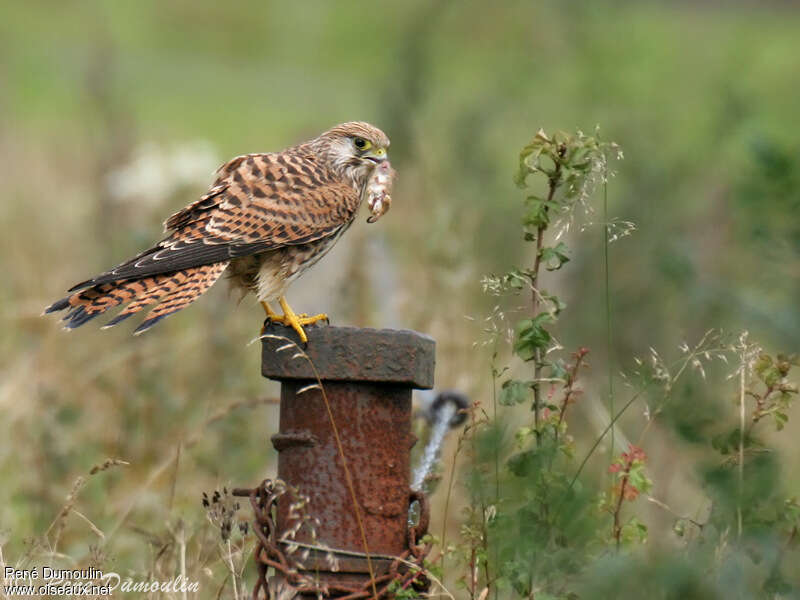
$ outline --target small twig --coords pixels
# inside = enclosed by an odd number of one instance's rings
[[[616,550],[619,551],[621,544],[621,532],[622,528],[620,522],[620,517],[622,505],[624,501],[626,489],[628,482],[632,462],[629,462],[625,467],[619,490],[619,495],[613,515],[613,536],[615,540]]]
[[[170,487],[170,493],[168,501],[167,506],[168,511],[171,512],[174,500],[179,469],[181,454],[182,443],[180,441],[177,446],[176,451],[175,466],[173,471],[173,475]]]
[[[183,528],[183,524],[181,523],[179,544],[180,548],[180,566],[182,581],[185,582],[187,581],[186,572],[186,545],[185,532]],[[182,596],[183,600],[186,600],[187,596],[187,592],[185,586],[182,586]]]
[[[738,451],[739,462],[738,467],[738,487],[737,510],[737,528],[738,538],[741,538],[743,526],[742,521],[742,517],[741,502],[743,493],[744,479],[744,451],[745,435],[746,413],[745,397],[746,385],[746,374],[747,370],[745,362],[746,358],[743,351],[742,358],[742,364],[740,370],[739,408],[740,416],[739,446]]]
[[[575,361],[567,377],[565,384],[565,388],[563,400],[559,410],[559,417],[554,434],[554,441],[557,446],[560,428],[564,420],[567,408],[571,401],[572,396],[579,392],[574,389],[574,384],[577,378],[578,372],[581,366],[582,361],[589,351],[585,348],[581,348],[574,353]]]
[[[234,600],[239,600],[237,585],[237,579],[235,567],[233,561],[233,555],[232,551],[230,537],[227,541],[227,565],[230,571],[231,575],[234,598]]]
[[[495,366],[495,359],[497,355],[497,346],[498,338],[495,336],[494,345],[494,352],[491,366],[492,380],[492,397],[493,417],[492,421],[493,427],[497,430],[499,426],[497,414],[497,372]],[[494,503],[497,508],[500,502],[500,443],[498,439],[494,445],[494,462],[495,496]],[[499,566],[499,544],[494,544],[494,563]],[[494,586],[494,599],[498,600],[498,591],[497,586]],[[489,582],[488,566],[487,567],[487,586]]]
[[[228,578],[230,575],[229,573],[223,580],[221,583],[216,596],[216,599],[219,600],[222,598],[222,594],[225,588],[226,583]]]
[[[705,526],[706,525],[690,517],[682,516],[674,511],[665,503],[652,496],[648,495],[647,500],[666,511],[677,519],[683,521],[685,521],[693,525],[702,531]]]
[[[604,152],[603,167],[603,218],[605,222],[604,227],[604,277],[606,332],[606,352],[608,396],[610,414],[613,414],[615,409],[612,367],[612,321],[611,317],[609,249],[610,225],[608,217],[608,160]],[[615,429],[612,425],[610,441],[609,463],[613,461],[615,442]]]
[[[531,279],[532,295],[532,314],[534,318],[538,315],[540,296],[538,292],[544,233],[547,227],[545,223],[537,226],[536,241],[536,251]],[[541,432],[539,428],[541,405],[541,391],[539,382],[542,366],[542,360],[541,349],[537,347],[534,356],[533,390],[534,400],[533,404],[534,416],[534,428],[537,445],[541,442]],[[557,160],[555,170],[548,182],[549,190],[544,210],[547,211],[561,180],[561,162]],[[562,156],[566,149],[563,145],[559,150],[559,155]]]
[[[458,456],[462,448],[462,444],[465,438],[468,429],[464,429],[459,435],[457,443],[457,447],[452,459],[448,481],[448,485],[443,514],[442,525],[441,543],[442,547],[442,571],[445,572],[445,562],[447,555],[447,547],[446,543],[447,525],[451,498],[455,480],[455,471]]]
[[[634,393],[630,399],[611,419],[609,423],[599,435],[584,457],[575,474],[571,480],[565,494],[570,492],[594,452],[605,437],[631,405],[643,395],[656,381],[650,380]],[[671,364],[670,368],[676,365],[681,365],[669,381],[670,387],[678,381],[692,361],[701,351],[700,349],[710,334],[711,330],[705,333],[692,352],[683,358]],[[643,439],[654,419],[649,419],[645,425],[635,445],[640,446]],[[727,348],[705,348],[702,352],[715,353]]]
[[[649,386],[649,384],[632,396],[630,400],[626,403],[618,413],[614,415],[607,426],[600,434],[584,457],[569,485],[565,493],[565,496],[571,491],[574,485],[588,461],[607,433],[609,432],[616,422],[622,415],[644,392]]]
[[[105,540],[105,536],[101,530],[88,518],[80,512],[73,508],[71,511],[71,513],[77,516],[86,522],[93,533],[98,536],[101,540]]]

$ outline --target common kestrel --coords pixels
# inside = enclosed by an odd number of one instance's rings
[[[226,269],[233,285],[255,293],[270,320],[295,328],[303,343],[307,341],[303,326],[328,318],[323,314],[311,316],[295,314],[284,296],[291,282],[324,256],[351,224],[365,197],[372,211],[371,221],[387,211],[390,199],[388,191],[393,173],[387,161],[388,138],[380,129],[363,122],[349,122],[335,127],[312,140],[277,153],[253,154],[236,157],[219,168],[216,180],[205,195],[170,217],[165,224],[168,236],[152,248],[106,272],[70,288],[71,294],[47,307],[46,313],[67,310],[65,328],[73,329],[116,306],[127,303],[127,307],[105,326],[113,326],[150,305],[159,303],[134,332],[138,334],[193,302],[213,285]],[[277,299],[284,315],[274,313],[269,303]]]

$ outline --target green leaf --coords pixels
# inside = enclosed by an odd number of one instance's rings
[[[764,374],[768,368],[770,368],[773,364],[772,358],[766,354],[760,354],[754,365],[754,369],[758,376],[763,380]]]
[[[634,463],[629,473],[629,483],[641,493],[646,493],[652,488],[652,481],[646,476],[643,465],[641,464]]]
[[[532,173],[538,172],[539,157],[550,141],[541,130],[529,144],[524,147],[520,153],[519,160],[518,169],[514,177],[514,181],[518,187],[524,188],[527,183],[527,177]]]
[[[538,473],[547,467],[547,453],[541,452],[535,449],[531,449],[514,455],[510,457],[507,464],[510,471],[517,477],[526,477]]]
[[[548,271],[554,271],[560,269],[563,265],[570,260],[569,256],[567,255],[568,249],[564,243],[560,242],[556,247],[543,247],[541,250],[541,259]]]
[[[530,390],[530,383],[514,379],[505,381],[502,385],[499,397],[500,404],[509,406],[519,404],[527,401]]]
[[[559,297],[542,292],[542,298],[551,304],[552,308],[551,312],[556,316],[567,307],[567,304],[560,299]]]
[[[521,269],[513,269],[503,276],[503,284],[509,288],[515,290],[519,290],[523,289],[530,278],[527,270]]]
[[[627,523],[623,525],[621,532],[621,538],[626,545],[634,543],[645,543],[647,539],[648,530],[647,526],[636,517],[632,517]]]
[[[548,202],[544,199],[534,195],[529,195],[525,201],[525,207],[526,211],[522,221],[524,226],[536,228],[546,228],[550,222],[550,213],[549,208],[554,204]]]
[[[549,345],[552,340],[551,335],[544,329],[543,325],[552,321],[555,319],[548,313],[542,313],[531,319],[525,319],[519,322],[516,327],[517,333],[517,338],[514,344],[514,352],[521,358],[526,361],[530,361],[535,357],[537,349],[544,349]]]

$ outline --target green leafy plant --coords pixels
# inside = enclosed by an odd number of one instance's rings
[[[513,350],[518,357],[532,366],[532,378],[528,380],[509,379],[502,384],[501,404],[518,403],[531,397],[534,416],[534,435],[539,443],[547,428],[540,423],[542,411],[549,407],[542,401],[542,383],[547,382],[564,382],[566,373],[562,363],[549,357],[552,352],[560,348],[551,331],[565,305],[559,298],[540,287],[541,270],[558,271],[569,261],[569,250],[564,241],[546,242],[548,230],[555,228],[557,238],[571,223],[577,208],[588,208],[588,202],[599,181],[608,175],[608,155],[622,156],[616,144],[601,141],[599,136],[587,136],[581,132],[573,135],[558,133],[551,136],[540,130],[520,154],[518,168],[514,178],[517,185],[524,190],[523,238],[534,246],[532,266],[515,268],[499,276],[484,278],[484,289],[497,294],[508,291],[519,292],[527,289],[530,293],[530,314],[515,324],[516,333]],[[535,176],[542,181],[532,181]]]
[[[583,393],[576,381],[587,364],[588,349],[582,348],[565,357],[554,331],[566,303],[542,287],[542,273],[559,271],[570,260],[570,250],[560,237],[571,226],[578,210],[589,210],[589,201],[598,184],[608,176],[608,156],[622,156],[616,145],[582,133],[549,135],[540,130],[521,152],[515,182],[525,192],[522,217],[523,239],[533,247],[531,265],[513,268],[504,273],[483,278],[484,291],[496,295],[528,295],[529,301],[522,317],[501,327],[494,323],[487,329],[496,362],[498,344],[507,339],[513,353],[527,368],[528,377],[509,376],[510,368],[492,365],[492,378],[498,393],[493,393],[493,419],[474,420],[472,463],[478,466],[470,478],[470,489],[476,500],[466,513],[462,527],[463,559],[471,574],[463,580],[473,599],[484,590],[509,589],[522,596],[553,594],[555,598],[565,591],[564,572],[578,572],[588,550],[596,541],[598,512],[591,509],[592,497],[571,487],[571,477],[574,470],[575,444],[569,432],[567,414]],[[500,468],[501,423],[497,420],[497,406],[529,405],[533,418],[515,428],[513,446],[504,453],[505,469]],[[506,314],[494,314],[492,321],[509,320]],[[494,487],[494,495],[487,499],[486,490]]]
[[[646,541],[647,527],[634,516],[627,523],[623,524],[620,517],[621,509],[625,501],[631,502],[637,499],[640,494],[649,492],[652,487],[652,482],[645,473],[646,453],[640,448],[630,443],[628,452],[624,452],[609,466],[608,471],[616,477],[611,500],[606,508],[613,516],[613,527],[612,536],[617,549],[619,549],[623,541],[629,541],[635,539],[639,541]]]
[[[460,437],[457,451],[468,463],[466,486],[470,499],[462,514],[459,544],[444,545],[444,556],[455,557],[465,570],[458,580],[471,600],[505,597],[556,599],[595,597],[636,597],[671,572],[684,572],[684,590],[697,590],[681,597],[707,597],[711,588],[726,598],[722,573],[736,565],[752,570],[757,593],[770,598],[796,589],[786,575],[789,554],[796,553],[800,510],[797,499],[783,492],[774,455],[755,427],[770,418],[779,432],[786,423],[798,387],[789,379],[798,357],[767,354],[743,334],[734,340],[711,328],[693,344],[681,343],[677,358],[667,361],[653,347],[647,360],[637,359],[622,379],[632,392],[615,411],[612,375],[609,371],[610,422],[595,439],[575,440],[570,427],[575,405],[587,394],[578,382],[588,365],[589,349],[584,347],[567,354],[558,340],[557,328],[567,306],[544,286],[543,273],[560,271],[570,260],[570,251],[562,237],[581,210],[591,214],[594,193],[608,182],[610,158],[621,158],[620,148],[593,135],[538,132],[520,154],[515,181],[524,190],[522,236],[532,247],[530,264],[482,279],[483,291],[498,297],[527,299],[521,315],[496,307],[485,323],[486,340],[475,345],[491,349],[491,411],[479,400],[472,406],[470,422]],[[705,459],[685,468],[704,472],[704,490],[710,506],[704,518],[680,514],[655,495],[645,443],[657,419],[669,423],[678,419],[690,373],[707,382],[707,370],[717,375],[729,363],[736,367],[727,377],[738,382],[737,410],[719,413],[714,419],[693,424],[697,438],[707,441]],[[613,433],[623,415],[637,402],[644,408],[638,439],[617,454]],[[604,192],[605,269],[608,276],[608,244],[634,230],[632,223],[608,218]],[[653,529],[640,509],[645,501],[669,513],[673,527]],[[672,554],[646,551],[653,534],[685,542],[682,551]],[[606,438],[611,437],[610,456],[603,472],[586,468]],[[639,584],[608,586],[609,572],[620,578],[620,564],[625,564],[625,579]],[[448,506],[453,483],[454,462],[451,470]],[[610,348],[610,312],[606,309]],[[592,402],[604,396],[593,391]],[[511,355],[508,365],[499,357]]]

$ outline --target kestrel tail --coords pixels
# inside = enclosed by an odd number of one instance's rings
[[[232,285],[255,293],[271,320],[293,327],[303,342],[307,341],[303,326],[328,317],[297,315],[284,298],[290,283],[325,255],[352,223],[364,198],[373,196],[377,185],[387,204],[373,212],[382,214],[388,207],[391,171],[387,159],[388,138],[382,131],[362,121],[340,124],[314,139],[280,152],[239,156],[220,167],[216,180],[204,196],[170,217],[165,224],[167,237],[150,249],[108,271],[70,288],[71,294],[48,307],[46,313],[68,310],[64,319],[67,330],[79,326],[119,305],[128,304],[106,327],[112,326],[151,305],[156,305],[134,333],[141,333],[162,319],[189,305],[209,289],[227,269]],[[273,312],[269,302],[278,300],[284,315]]]

